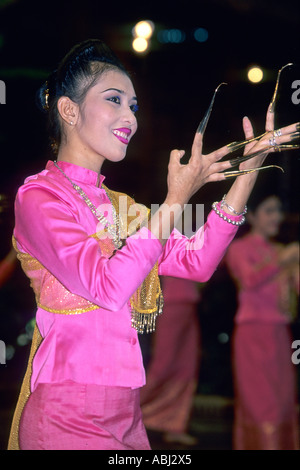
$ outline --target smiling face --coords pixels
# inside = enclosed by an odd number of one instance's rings
[[[137,101],[132,83],[129,77],[124,73],[113,69],[102,74],[94,86],[89,89],[82,104],[75,106],[75,121],[72,126],[67,123],[67,144],[64,145],[64,152],[66,155],[66,148],[71,149],[76,160],[76,164],[81,161],[82,165],[96,170],[97,165],[101,167],[102,163],[106,160],[115,162],[120,161],[125,157],[128,144],[135,133],[137,129],[137,122],[135,114],[137,107]],[[69,121],[65,118],[65,122]]]

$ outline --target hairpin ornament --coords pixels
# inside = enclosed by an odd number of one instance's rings
[[[49,108],[49,86],[47,80],[46,83],[46,87],[44,91],[45,99],[45,103],[43,107],[46,110],[50,109]]]

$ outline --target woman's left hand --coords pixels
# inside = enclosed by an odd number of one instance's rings
[[[300,137],[299,128],[299,123],[295,123],[280,129],[280,136],[274,136],[274,113],[270,111],[270,107],[269,106],[266,116],[266,122],[265,127],[266,133],[256,140],[251,142],[245,146],[244,155],[250,154],[268,149],[265,152],[241,163],[239,166],[239,170],[246,170],[252,168],[257,168],[261,166],[269,153],[274,153],[276,150],[276,146],[289,143]],[[246,139],[254,139],[253,127],[248,117],[243,118],[243,126]],[[271,139],[275,139],[275,144],[273,148],[268,148],[273,140]]]

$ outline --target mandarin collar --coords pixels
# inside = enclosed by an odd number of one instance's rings
[[[59,164],[58,165],[70,179],[75,181],[80,182],[99,187],[101,186],[105,178],[101,173],[98,179],[99,174],[94,171],[77,165],[69,162],[64,161],[60,161],[55,163]],[[47,161],[46,169],[56,173],[62,174],[59,169],[55,166],[53,161]]]

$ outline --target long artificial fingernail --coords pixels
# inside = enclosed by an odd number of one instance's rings
[[[237,157],[237,158],[229,160],[229,162],[232,167],[236,166],[243,161],[247,160],[246,156],[244,160],[243,157]]]
[[[236,166],[238,163],[237,159],[231,159],[229,162],[232,167]]]
[[[269,148],[265,148],[265,149],[260,150],[250,154],[239,157],[229,160],[231,166],[233,167],[256,156],[261,155],[266,152]]]
[[[231,143],[226,146],[230,153],[232,153],[240,148],[241,148],[250,143],[263,137],[268,132],[265,132],[259,136],[247,139],[247,140],[242,141],[238,142],[236,141]]]
[[[291,141],[299,139],[300,135],[300,132],[298,131],[295,132],[290,135],[290,139]]]
[[[290,150],[299,149],[300,147],[300,143],[299,145],[283,144],[278,145],[280,146],[274,147],[273,147],[276,152],[276,149],[278,149],[278,151],[285,150]]]
[[[284,172],[283,168],[276,165],[268,165],[270,166],[261,167],[250,169],[244,170],[240,170],[229,172],[225,172],[224,175],[226,179],[238,176],[249,174],[254,172],[272,168],[276,168],[282,170],[280,171]]]
[[[240,148],[241,148],[246,144],[243,142],[236,142],[238,141],[230,143],[226,146],[227,148],[230,152],[234,152]]]
[[[228,150],[232,153],[248,144],[249,143],[257,139],[258,138],[253,138],[243,141],[237,142],[233,142],[229,144],[226,146]]]
[[[212,110],[216,94],[221,85],[225,84],[227,83],[222,82],[222,83],[218,85],[218,86],[215,90],[211,102],[207,111],[199,125],[196,132],[199,133],[204,134],[209,118]]]
[[[274,113],[275,111],[275,107],[277,98],[279,83],[280,77],[282,70],[289,66],[293,65],[293,63],[289,63],[285,65],[278,71],[274,93],[268,109],[270,113]]]

